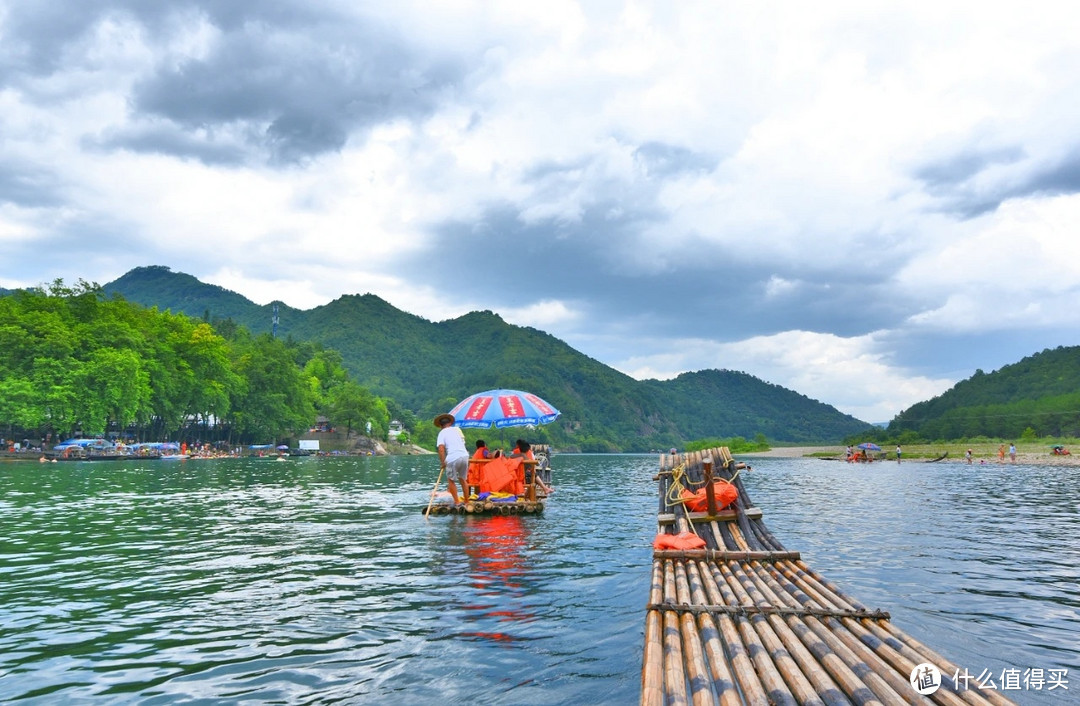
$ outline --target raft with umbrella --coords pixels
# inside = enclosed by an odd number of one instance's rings
[[[654,543],[652,579],[646,614],[640,703],[649,706],[668,704],[919,704],[933,702],[950,706],[1013,703],[995,690],[980,687],[973,679],[959,686],[952,678],[965,670],[893,625],[887,612],[863,605],[805,563],[798,552],[787,550],[762,522],[763,513],[753,505],[740,476],[750,468],[734,461],[727,447],[683,455],[660,455],[658,533]],[[705,509],[688,511],[685,490],[694,495],[704,488]]]
[[[495,514],[506,515],[543,513],[550,485],[550,473],[547,446],[537,457],[523,458],[503,457],[471,460],[467,482],[469,487],[469,500],[459,505],[429,502],[423,512],[428,515],[463,514]],[[532,427],[549,423],[557,419],[561,412],[536,394],[518,390],[494,389],[470,395],[457,404],[449,413],[454,417],[454,426],[475,429],[502,429],[521,426]]]

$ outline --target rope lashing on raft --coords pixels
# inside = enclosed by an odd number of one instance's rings
[[[848,610],[805,607],[797,608],[788,608],[775,606],[737,605],[691,605],[668,603],[652,603],[647,606],[647,610],[667,611],[696,614],[724,614],[744,616],[761,615],[800,616],[809,616],[827,618],[843,618],[885,620],[891,620],[890,613],[880,610]]]
[[[684,505],[691,500],[682,496],[682,490],[692,490],[683,484],[683,479],[687,477],[687,481],[691,486],[704,487],[705,483],[704,479],[700,482],[695,482],[688,479],[684,462],[671,469],[672,480],[665,497],[665,501],[669,507],[677,504]],[[719,477],[714,477],[712,482],[723,482],[732,485],[742,469],[736,468],[730,479]],[[693,521],[690,516],[690,512],[686,511],[686,518],[692,531],[696,532]]]

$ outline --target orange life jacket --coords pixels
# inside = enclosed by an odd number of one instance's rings
[[[480,463],[470,463],[468,468],[467,481],[468,485],[473,486],[479,486],[484,464]],[[472,460],[484,459],[488,458],[488,449],[485,447],[477,448],[472,457]]]
[[[524,473],[522,460],[518,458],[499,457],[483,464],[480,470],[478,485],[481,493],[488,492],[507,492],[519,496],[524,494]]]
[[[737,490],[733,484],[722,481],[713,482],[716,509],[721,510],[735,503],[738,496]],[[695,492],[684,488],[680,496],[684,499],[684,505],[689,512],[703,512],[707,510],[706,488],[702,487]]]
[[[654,540],[653,545],[654,549],[675,549],[680,550],[705,548],[706,542],[693,532],[684,532],[676,535],[661,533],[657,534]]]

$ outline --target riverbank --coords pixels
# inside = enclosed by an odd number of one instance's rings
[[[954,444],[946,444],[940,446],[924,445],[904,447],[902,456],[902,460],[913,462],[923,462],[940,457],[943,453],[948,452],[948,461],[964,461],[967,448],[972,448],[973,464],[995,464],[1000,463],[996,445],[990,446],[973,444],[969,446]],[[804,457],[821,458],[844,458],[846,446],[828,446],[775,447],[767,451],[736,454],[739,458],[747,457],[798,458]],[[1051,455],[1048,446],[1044,452],[1033,446],[1018,446],[1016,464],[1047,466],[1080,466],[1080,452],[1076,455]],[[895,461],[895,449],[882,449],[887,461]],[[1004,464],[1010,464],[1010,459],[1006,453]]]

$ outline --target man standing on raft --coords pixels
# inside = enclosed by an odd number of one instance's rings
[[[437,447],[440,460],[440,468],[446,471],[447,477],[448,489],[456,505],[468,500],[467,478],[469,457],[463,433],[460,428],[454,426],[455,418],[449,412],[436,416],[433,423],[440,428],[437,438]],[[456,489],[455,480],[461,484],[462,493],[465,497],[460,500]]]

